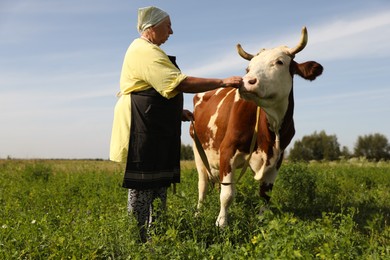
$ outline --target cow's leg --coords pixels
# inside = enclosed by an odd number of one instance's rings
[[[220,210],[216,223],[216,225],[223,228],[223,227],[227,226],[228,222],[228,209],[232,202],[234,198],[235,194],[235,184],[233,184],[233,174],[231,173],[229,174],[223,178],[223,183],[225,184],[221,184],[220,199]]]
[[[198,200],[197,209],[199,210],[206,196],[207,192],[208,179],[208,175],[207,170],[197,150],[196,145],[193,145],[195,162],[198,174]]]
[[[260,185],[260,196],[264,201],[265,203],[269,203],[271,197],[269,196],[269,192],[271,192],[273,187],[273,183],[261,182]]]
[[[228,223],[228,209],[232,202],[234,198],[235,194],[234,173],[234,162],[231,161],[234,155],[234,151],[237,151],[231,145],[225,146],[222,142],[220,149],[220,167],[219,178],[221,183],[220,200],[220,211],[216,223],[217,226],[221,227],[225,227]]]
[[[198,201],[197,208],[198,210],[201,208],[202,204],[203,203],[207,193],[208,178],[207,171],[203,171],[198,169]],[[204,167],[203,170],[205,169]]]
[[[269,202],[271,198],[269,193],[272,191],[273,185],[275,181],[277,174],[278,170],[275,168],[274,168],[266,174],[265,175],[261,180],[260,183],[260,188],[259,193],[260,197],[264,200],[265,204],[265,205],[260,208],[260,214],[262,214],[265,212],[264,211],[268,210]]]

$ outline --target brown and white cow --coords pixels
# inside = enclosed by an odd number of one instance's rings
[[[223,227],[227,225],[228,206],[232,203],[235,193],[235,184],[234,171],[242,167],[249,156],[251,140],[255,130],[255,124],[258,124],[257,137],[253,152],[250,157],[249,166],[254,173],[254,179],[260,181],[260,195],[267,203],[270,198],[267,194],[272,188],[283,159],[283,153],[295,134],[293,115],[294,106],[293,87],[293,76],[296,74],[307,80],[313,80],[322,73],[323,68],[319,63],[312,61],[301,63],[294,61],[295,54],[304,49],[307,43],[307,31],[304,26],[301,35],[301,40],[296,47],[291,49],[285,46],[269,49],[263,49],[255,55],[248,54],[237,44],[238,53],[245,59],[250,60],[247,70],[247,74],[243,77],[243,87],[239,89],[225,88],[198,94],[194,98],[194,125],[190,128],[191,135],[194,139],[194,129],[206,155],[210,168],[210,174],[201,158],[197,147],[194,142],[195,161],[199,176],[198,188],[199,192],[198,209],[205,198],[208,181],[216,183],[222,183],[220,194],[220,211],[216,223],[219,227]],[[257,120],[257,107],[261,108],[260,113]]]

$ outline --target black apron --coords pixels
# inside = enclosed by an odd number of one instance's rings
[[[123,187],[133,189],[151,189],[168,186],[172,183],[180,183],[180,172],[181,124],[183,105],[183,94],[179,93],[174,98],[168,99],[160,95],[153,87],[149,89],[144,91],[131,93],[131,121],[130,138],[126,168],[123,183]],[[174,57],[169,58],[176,65]]]

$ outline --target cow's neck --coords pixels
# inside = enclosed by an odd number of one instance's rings
[[[288,106],[288,101],[287,99],[280,102],[278,102],[277,106],[265,108],[262,108],[265,110],[270,130],[274,132],[276,134],[278,134],[280,129],[283,122],[283,119],[286,113]]]
[[[278,150],[284,150],[290,142],[295,132],[293,119],[294,109],[294,101],[293,88],[292,88],[288,98],[284,102],[280,102],[277,107],[267,108],[263,108],[265,111],[270,130],[275,133],[275,148]]]

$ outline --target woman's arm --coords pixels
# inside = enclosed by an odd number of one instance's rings
[[[175,89],[185,93],[197,93],[212,90],[223,87],[228,87],[239,88],[242,84],[242,78],[238,76],[234,76],[227,78],[223,79],[201,78],[188,76],[188,77],[181,82]]]

